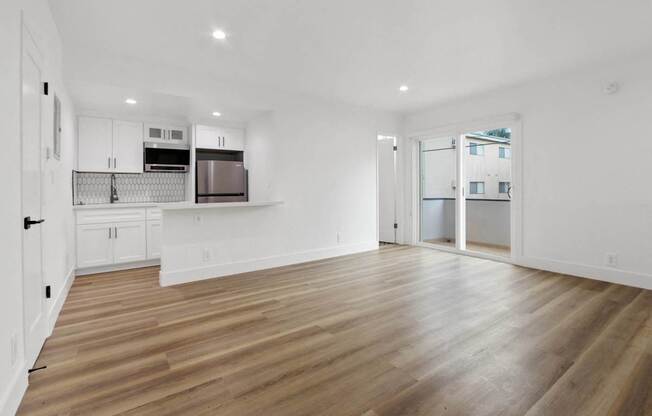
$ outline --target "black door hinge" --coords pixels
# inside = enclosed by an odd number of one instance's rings
[[[48,95],[49,93],[49,84],[48,82],[44,82],[43,85],[43,93],[44,95]]]
[[[393,146],[393,150],[396,151],[397,151],[397,146]]]
[[[398,228],[398,224],[396,223],[394,223],[394,229],[397,229]]]
[[[47,299],[50,299],[51,297],[51,286],[49,285],[48,284],[45,288],[45,294]]]

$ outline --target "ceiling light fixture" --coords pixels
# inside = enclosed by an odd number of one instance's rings
[[[136,104],[138,102],[135,99],[131,98],[127,98],[125,101],[125,103],[132,105]]]
[[[220,117],[221,115],[221,113],[216,111],[211,114],[216,117]]]
[[[399,91],[404,92],[408,91],[408,89],[409,89],[407,85],[402,85],[399,87]]]
[[[222,40],[226,39],[226,33],[223,31],[218,29],[214,31],[213,31],[212,35],[215,39]]]

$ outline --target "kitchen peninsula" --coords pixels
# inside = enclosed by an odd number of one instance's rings
[[[166,286],[245,272],[287,264],[288,260],[280,256],[276,218],[283,214],[283,201],[244,201],[240,202],[206,203],[184,203],[166,204],[161,206],[163,228],[161,239],[161,261],[160,282],[161,286]]]

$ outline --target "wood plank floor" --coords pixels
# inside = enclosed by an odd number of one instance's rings
[[[37,364],[48,368],[32,374],[19,415],[365,415],[652,415],[652,292],[414,247],[386,246],[378,251],[160,289],[155,267],[76,278],[52,337],[48,339]]]

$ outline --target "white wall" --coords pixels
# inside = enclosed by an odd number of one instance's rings
[[[523,263],[569,273],[652,288],[652,193],[639,191],[648,188],[652,172],[652,145],[649,122],[652,111],[652,56],[644,56],[582,69],[569,74],[443,105],[409,115],[406,119],[406,133],[415,132],[446,125],[515,112],[522,116],[523,155],[523,242]],[[606,95],[602,89],[609,81],[618,81],[622,87],[616,95]],[[618,253],[619,263],[617,269],[605,267],[605,253]]]
[[[43,55],[43,73],[54,91],[59,95],[63,108],[62,159],[44,161],[44,197],[46,222],[44,229],[44,264],[46,284],[53,285],[53,298],[48,304],[49,320],[53,321],[60,303],[55,302],[63,287],[74,262],[74,242],[72,223],[70,174],[73,158],[74,111],[61,82],[61,48],[57,30],[46,1],[32,0],[3,0],[0,4],[0,49],[4,58],[0,70],[0,131],[3,147],[0,153],[0,162],[4,172],[0,187],[2,198],[0,205],[0,275],[2,279],[2,287],[0,291],[0,414],[12,414],[19,402],[27,382],[27,373],[24,367],[23,342],[21,249],[22,229],[20,171],[20,67],[21,9],[24,10],[25,19]],[[10,340],[14,334],[19,342],[17,361],[12,365],[10,359]],[[51,97],[43,102],[44,122],[51,120]],[[45,128],[44,147],[51,146],[51,129]]]
[[[376,146],[378,132],[398,132],[400,119],[397,115],[303,98],[284,103],[276,110],[251,122],[247,127],[246,154],[250,178],[251,200],[283,200],[283,205],[271,207],[222,209],[189,213],[166,213],[164,219],[162,258],[162,276],[175,280],[179,276],[193,276],[192,270],[199,272],[196,276],[217,276],[224,270],[235,271],[244,269],[232,268],[233,264],[263,264],[267,266],[369,249],[377,246],[376,197]],[[202,214],[201,226],[192,225],[193,214]],[[202,260],[202,251],[207,248],[211,254],[209,263]]]

